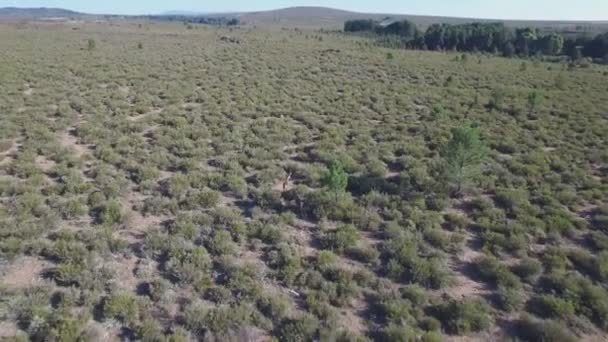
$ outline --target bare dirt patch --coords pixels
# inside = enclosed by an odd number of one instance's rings
[[[163,216],[149,215],[145,216],[140,212],[134,209],[145,200],[144,196],[131,190],[121,201],[123,208],[127,214],[127,229],[117,231],[115,234],[130,243],[135,243],[144,239],[147,231],[151,227],[159,225],[168,218]]]
[[[132,122],[136,122],[141,121],[146,118],[155,115],[160,114],[162,111],[161,107],[160,108],[154,109],[149,112],[142,114],[128,117],[127,120],[131,121]]]
[[[116,271],[115,276],[116,274],[115,280],[116,284],[122,289],[129,291],[136,291],[138,285],[140,281],[135,275],[136,270],[138,265],[139,259],[135,257],[125,258],[126,257],[115,258],[117,259],[110,263],[110,268]]]
[[[88,146],[78,143],[78,138],[72,133],[74,129],[73,128],[63,132],[59,136],[59,140],[62,146],[75,150],[76,154],[79,158],[88,153],[89,153],[90,149]]]
[[[481,297],[489,294],[490,290],[486,284],[472,279],[470,275],[473,264],[478,258],[483,257],[484,253],[480,252],[476,243],[476,237],[467,231],[464,247],[461,253],[452,257],[448,261],[448,267],[453,273],[455,285],[441,290],[441,294],[446,295],[452,298],[457,299],[472,297]]]
[[[35,257],[24,257],[15,261],[0,278],[0,284],[9,288],[18,289],[31,287],[41,282],[42,282],[41,273],[49,264]]]
[[[280,179],[275,181],[272,187],[272,190],[278,192],[283,192],[288,191],[294,188],[295,186],[293,181],[289,180],[285,181],[284,179]]]
[[[44,156],[37,156],[35,160],[35,163],[37,167],[41,170],[46,173],[50,171],[56,164],[54,161],[49,159]]]
[[[108,342],[118,342],[122,340],[118,337],[120,334],[120,328],[117,326],[111,325],[108,323],[104,323],[104,324],[91,320],[88,325],[86,329],[87,334],[93,341]]]
[[[15,337],[18,331],[18,327],[17,327],[16,323],[7,321],[2,321],[4,322],[0,322],[0,339]]]

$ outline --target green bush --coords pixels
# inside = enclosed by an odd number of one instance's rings
[[[271,319],[275,322],[278,322],[286,318],[289,312],[290,308],[290,303],[288,299],[282,296],[278,295],[279,296],[265,296],[259,299],[257,305],[261,312],[267,317]]]
[[[497,299],[498,304],[501,309],[507,312],[514,312],[520,310],[524,305],[524,299],[522,295],[522,290],[517,288],[502,286],[498,288]]]
[[[317,335],[319,327],[319,322],[314,316],[310,315],[306,315],[302,318],[297,320],[288,320],[282,324],[278,331],[278,336],[281,341],[290,342],[310,341],[315,339],[316,334]]]
[[[180,243],[176,243],[171,246],[171,250],[169,253],[169,258],[164,267],[171,276],[180,281],[193,284],[197,286],[204,286],[209,283],[210,274],[209,273],[209,269],[211,265],[211,260],[205,248],[201,246],[195,246],[190,248],[186,245]]]
[[[481,278],[495,286],[500,286],[516,288],[521,288],[521,283],[516,275],[510,272],[508,268],[497,259],[493,257],[484,256],[476,260],[476,271]]]
[[[87,40],[87,49],[90,51],[94,50],[96,47],[96,41],[93,39],[91,38]]]
[[[437,318],[441,321],[444,328],[447,332],[460,335],[468,334],[472,332],[478,332],[489,328],[492,322],[490,309],[484,301],[477,299],[465,300],[461,302],[453,301],[441,305],[436,307],[437,313]]]
[[[115,225],[124,223],[127,217],[125,212],[121,203],[116,200],[108,200],[103,206],[100,216],[100,220],[102,224],[112,226],[110,225]]]
[[[209,240],[208,245],[209,250],[215,255],[226,255],[234,253],[236,247],[229,232],[225,230],[218,229],[214,232],[213,237]]]
[[[136,324],[139,320],[140,316],[140,303],[136,297],[127,293],[113,295],[105,299],[103,306],[103,312],[105,317],[111,319],[115,319],[130,325]]]
[[[527,282],[531,282],[541,273],[542,269],[542,264],[538,260],[531,258],[525,258],[516,265],[512,267],[512,272],[519,276],[523,280]]]
[[[567,318],[575,314],[575,310],[574,305],[566,299],[560,298],[550,295],[544,295],[533,298],[528,304],[530,312],[532,312],[543,318]]]
[[[546,342],[574,342],[578,340],[577,338],[564,328],[562,324],[554,321],[539,321],[527,316],[525,316],[517,322],[516,328],[518,337],[524,341],[531,342],[543,341]]]
[[[383,329],[381,333],[380,341],[391,342],[408,342],[417,341],[419,337],[418,332],[414,329],[405,325],[393,323],[391,323]]]
[[[347,249],[351,247],[355,246],[359,239],[359,233],[357,229],[352,225],[343,225],[332,231],[327,232],[323,240],[323,248],[332,250],[338,253],[343,253]]]
[[[155,279],[151,281],[146,284],[146,292],[149,297],[155,302],[161,301],[165,296],[171,285],[165,279],[159,278],[160,279]]]
[[[54,317],[50,323],[50,330],[47,335],[41,337],[45,340],[47,339],[51,341],[77,341],[82,339],[84,332],[84,328],[86,324],[86,315],[78,317],[75,317],[67,313],[61,313]]]

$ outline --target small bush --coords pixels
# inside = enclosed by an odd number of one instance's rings
[[[495,286],[502,286],[507,287],[520,288],[521,284],[518,278],[512,273],[497,259],[493,257],[482,257],[476,261],[476,267],[478,275],[484,280],[489,282]]]
[[[521,292],[521,289],[510,287],[504,287],[502,286],[498,288],[498,304],[503,311],[509,312],[513,312],[519,310],[523,307],[524,303],[524,299]]]
[[[139,304],[137,298],[130,294],[123,293],[111,296],[105,300],[103,308],[104,316],[107,318],[115,319],[128,324],[135,324],[139,319]]]
[[[490,317],[490,309],[486,303],[481,300],[467,300],[460,302],[454,301],[441,305],[437,309],[438,318],[442,323],[444,329],[450,333],[461,335],[468,334],[472,332],[478,332],[487,329],[492,322]]]
[[[526,258],[512,268],[512,271],[524,281],[531,282],[539,275],[542,270],[542,264],[538,260],[531,258]]]
[[[544,295],[533,298],[528,305],[530,311],[536,314],[541,317],[546,318],[566,318],[574,315],[575,309],[573,304],[566,299],[560,298],[550,295]]]
[[[232,254],[236,248],[231,235],[228,231],[219,229],[215,231],[213,236],[208,243],[208,247],[211,252],[216,255],[225,255]]]
[[[314,340],[317,334],[319,326],[319,321],[315,317],[310,315],[307,315],[302,318],[298,320],[291,320],[286,322],[279,328],[278,335],[281,341],[289,342],[293,342],[310,341]]]
[[[350,225],[344,225],[340,226],[335,230],[328,232],[323,240],[323,248],[330,249],[336,252],[341,253],[347,249],[354,246],[359,239],[359,232],[354,226]]]
[[[124,211],[121,203],[115,200],[111,200],[106,202],[101,211],[100,219],[102,224],[107,225],[115,225],[123,223],[126,219],[126,215]]]
[[[563,325],[554,321],[541,321],[535,320],[530,317],[526,316],[517,323],[517,336],[524,341],[531,342],[536,342],[540,341],[547,342],[575,342],[579,340],[562,327]]]

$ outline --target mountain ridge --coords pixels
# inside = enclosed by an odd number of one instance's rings
[[[368,19],[381,20],[385,18],[398,19],[408,19],[423,28],[435,23],[458,24],[477,22],[502,22],[511,27],[528,27],[565,29],[575,26],[593,26],[593,31],[608,31],[608,21],[562,20],[506,20],[486,18],[471,18],[385,13],[366,13],[319,6],[293,6],[278,9],[258,11],[213,13],[207,12],[173,10],[159,14],[137,15],[132,16],[115,14],[110,16],[133,17],[155,17],[172,16],[197,17],[210,16],[214,17],[221,16],[229,18],[238,18],[242,24],[260,26],[341,29],[346,20],[359,19]],[[100,16],[59,8],[53,8],[41,7],[35,8],[5,7],[0,9],[0,18],[35,18]]]
[[[2,7],[0,10],[0,17],[30,18],[43,17],[70,17],[85,16],[89,14],[83,13],[62,8],[44,7],[33,7],[29,8],[19,7]]]

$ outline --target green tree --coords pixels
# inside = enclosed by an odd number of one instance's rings
[[[456,185],[456,192],[461,193],[464,182],[474,179],[478,174],[480,170],[480,166],[485,156],[485,147],[481,140],[477,129],[472,127],[460,127],[452,130],[452,137],[445,149],[444,155],[447,165],[447,178]]]
[[[528,95],[528,107],[530,115],[538,111],[539,108],[542,103],[542,98],[541,94],[535,91]]]
[[[333,161],[329,167],[329,171],[322,181],[323,185],[329,189],[330,191],[334,192],[336,201],[337,201],[340,193],[344,192],[347,186],[348,182],[348,176],[344,170],[342,164],[338,161]]]
[[[542,37],[538,41],[539,48],[542,53],[548,55],[555,55],[559,54],[562,50],[564,46],[564,39],[562,35],[556,33],[552,33]]]

